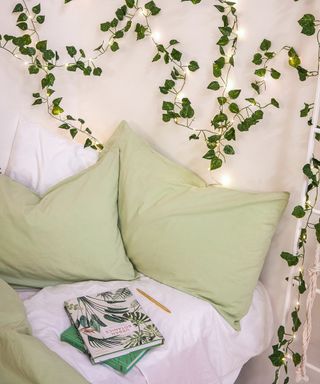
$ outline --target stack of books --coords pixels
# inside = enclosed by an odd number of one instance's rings
[[[163,344],[164,339],[160,332],[143,309],[129,288],[122,288],[117,290],[104,292],[94,296],[82,296],[66,301],[64,305],[72,325],[61,334],[61,340],[66,342],[83,352],[87,354],[93,364],[99,363],[113,368],[122,373],[127,373],[151,348]]]

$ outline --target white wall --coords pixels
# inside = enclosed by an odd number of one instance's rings
[[[279,57],[274,65],[283,73],[281,81],[270,81],[268,98],[275,97],[280,101],[281,109],[268,111],[264,122],[239,136],[236,146],[237,154],[213,177],[208,170],[208,162],[202,159],[205,149],[202,142],[188,142],[189,132],[172,124],[166,124],[161,121],[161,96],[157,88],[166,77],[169,68],[160,63],[150,63],[155,51],[149,39],[136,42],[132,33],[121,45],[120,51],[102,57],[99,64],[105,70],[101,78],[87,77],[63,71],[58,72],[56,88],[64,97],[64,108],[72,115],[84,117],[96,135],[102,140],[106,140],[120,120],[125,119],[165,154],[200,174],[209,182],[218,181],[225,173],[231,177],[231,187],[261,191],[287,190],[291,193],[292,199],[275,237],[262,274],[262,280],[270,292],[277,317],[281,314],[287,269],[279,256],[281,250],[291,250],[295,221],[291,216],[292,205],[297,202],[302,178],[300,170],[305,160],[308,129],[298,112],[305,101],[312,102],[315,90],[315,81],[300,83],[294,70],[288,70],[285,55]],[[160,32],[164,42],[174,37],[182,43],[180,48],[188,59],[197,59],[202,69],[191,75],[186,93],[197,108],[197,127],[208,127],[210,119],[217,106],[213,92],[205,89],[210,80],[212,59],[217,58],[217,28],[221,18],[209,0],[204,0],[197,6],[177,0],[157,0],[163,12],[152,20],[154,29]],[[247,35],[240,40],[236,71],[232,75],[236,87],[242,88],[245,97],[253,96],[250,86],[254,66],[251,62],[252,55],[264,37],[275,42],[274,48],[278,50],[284,45],[293,44],[301,55],[306,66],[315,67],[316,45],[312,39],[302,36],[297,21],[304,13],[316,12],[316,0],[294,2],[290,0],[238,0],[240,23]],[[62,52],[65,45],[75,45],[89,51],[100,43],[104,37],[98,27],[101,22],[111,19],[114,11],[123,2],[116,0],[75,0],[64,7],[63,0],[43,1],[42,6],[47,18],[41,29],[41,38],[50,40],[50,46]],[[55,124],[40,107],[30,107],[32,100],[31,94],[38,90],[37,78],[27,75],[24,65],[0,50],[0,103],[1,113],[0,136],[0,167],[6,166],[17,121],[23,115],[48,127],[54,128]],[[256,359],[244,372],[239,383],[271,383],[270,366],[265,357]],[[16,1],[2,0],[0,6],[0,33],[15,32],[15,18],[9,15]]]

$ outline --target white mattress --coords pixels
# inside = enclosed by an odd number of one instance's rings
[[[244,363],[267,348],[271,341],[273,329],[272,309],[265,289],[260,282],[255,290],[252,305],[247,315],[242,319],[240,333],[234,330],[209,303],[142,276],[137,280],[130,282],[115,281],[111,282],[84,282],[45,288],[38,292],[19,292],[20,296],[24,299],[25,308],[35,336],[41,340],[77,370],[92,384],[203,384],[232,384],[236,379]],[[169,314],[162,310],[147,299],[137,293],[137,298],[165,337],[165,344],[148,352],[127,375],[120,374],[108,367],[91,364],[87,356],[65,343],[59,341],[59,335],[71,324],[63,308],[64,300],[88,294],[93,294],[126,286],[132,289],[141,288],[169,308],[173,312]]]

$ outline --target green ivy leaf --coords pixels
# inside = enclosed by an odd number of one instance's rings
[[[35,65],[30,65],[28,68],[29,74],[35,74],[39,73],[39,68]]]
[[[172,102],[164,101],[163,100],[162,109],[163,110],[167,110],[165,111],[174,110],[174,104]]]
[[[104,32],[106,32],[110,29],[111,25],[111,23],[109,22],[104,22],[106,23],[101,23],[100,26],[100,30]]]
[[[219,12],[223,13],[225,9],[223,6],[219,5],[214,5],[214,6]]]
[[[231,103],[229,106],[229,108],[230,112],[234,113],[238,114],[236,113],[239,113],[240,110],[238,105],[235,103]]]
[[[293,324],[292,331],[294,332],[298,331],[299,327],[300,329],[301,323],[301,322],[299,318],[298,313],[295,309],[291,314]]]
[[[273,345],[272,348],[273,348],[273,352],[269,357],[273,366],[278,367],[284,365],[285,358],[284,353],[280,350],[278,349],[278,345]]]
[[[278,333],[278,338],[279,342],[282,342],[283,338],[284,338],[285,330],[284,326],[281,325],[278,329],[277,335]]]
[[[174,48],[173,48],[171,52],[171,55],[174,60],[179,61],[181,60],[182,54],[182,53]]]
[[[189,136],[189,140],[199,140],[199,137],[195,134],[193,134]]]
[[[137,34],[137,40],[143,39],[145,36],[145,34],[148,29],[149,28],[139,23],[137,23],[136,26],[135,31]]]
[[[268,51],[270,49],[271,45],[271,41],[270,41],[266,39],[264,39],[260,45],[260,49],[263,51]]]
[[[78,132],[78,129],[75,128],[71,128],[73,129],[69,129],[71,130],[69,131],[73,139],[77,134]]]
[[[153,15],[153,16],[158,14],[161,10],[159,7],[157,7],[154,1],[151,1],[147,3],[144,6],[144,8],[150,11],[151,15]]]
[[[46,49],[47,51],[47,40],[43,40],[41,41],[40,41],[36,43],[36,47],[39,51],[43,53]]]
[[[38,105],[42,104],[42,99],[36,99],[33,103],[32,105]]]
[[[289,61],[289,65],[295,68],[298,68],[300,66],[301,62],[301,61],[297,53],[293,47],[291,47],[288,52]]]
[[[41,10],[41,5],[40,3],[36,5],[37,6],[32,7],[32,10],[34,14],[39,14]]]
[[[274,98],[272,98],[270,102],[271,104],[277,108],[281,107],[280,106],[278,101]]]
[[[304,68],[300,66],[297,67],[299,78],[301,81],[305,81],[308,77],[308,71]]]
[[[238,98],[241,92],[241,90],[240,89],[236,89],[234,90],[230,90],[228,93],[228,94],[231,99],[235,99]]]
[[[116,31],[113,37],[118,39],[123,37],[124,36],[124,32],[121,30],[117,31]]]
[[[315,228],[317,241],[320,243],[320,220],[319,223],[315,224],[314,227]]]
[[[161,57],[162,56],[158,53],[153,57],[152,62],[158,61]]]
[[[300,117],[307,117],[311,109],[310,104],[304,103],[304,108],[300,110]]]
[[[199,69],[199,66],[197,62],[195,61],[190,61],[189,66],[188,64],[188,69],[192,72],[194,72]]]
[[[14,13],[18,12],[22,12],[23,10],[24,9],[22,4],[21,3],[17,3],[19,4],[16,4],[12,12]]]
[[[305,212],[304,208],[300,205],[299,205],[295,207],[294,208],[292,214],[294,216],[297,218],[301,218],[305,216]]]
[[[59,128],[68,130],[70,127],[70,125],[66,123],[64,123],[60,125]]]
[[[117,52],[115,51],[119,50],[119,44],[117,42],[113,42],[111,46],[110,47],[112,52]]]
[[[299,261],[299,257],[287,252],[282,252],[280,256],[282,256],[280,257],[286,261],[287,261],[288,267],[297,265]]]
[[[93,70],[93,75],[96,76],[101,76],[102,70],[100,67],[95,67]]]
[[[310,36],[314,34],[316,30],[315,25],[315,21],[316,21],[315,17],[311,14],[305,14],[298,22],[299,24],[302,28],[302,33],[308,36]]]
[[[217,99],[219,104],[222,105],[223,105],[227,102],[227,98],[225,97],[218,97]]]
[[[28,20],[28,16],[24,13],[21,13],[18,18],[17,21],[18,22],[26,21]]]
[[[55,116],[60,114],[64,112],[64,110],[59,106],[54,106],[52,109],[52,114],[55,115]]]
[[[218,40],[216,44],[220,46],[226,46],[229,42],[229,40],[228,36],[224,35],[222,36],[221,36],[219,40]]]
[[[45,16],[44,15],[40,15],[36,17],[36,21],[40,24],[43,24],[45,20]]]
[[[223,163],[221,159],[217,157],[216,157],[212,159],[210,163],[210,170],[214,170],[220,168],[221,168],[221,167]]]
[[[230,145],[226,145],[223,150],[225,154],[231,155],[235,154],[234,148]]]
[[[256,75],[260,77],[264,77],[266,73],[266,68],[262,68],[255,70],[254,74],[255,72],[255,76]]]
[[[281,73],[272,68],[271,69],[271,77],[275,79],[279,79],[281,75]]]
[[[87,138],[84,145],[84,148],[88,147],[92,145],[92,141],[88,138]]]
[[[216,78],[220,77],[222,72],[221,71],[220,67],[215,62],[213,65],[213,74]]]
[[[74,57],[77,53],[77,51],[75,47],[73,46],[67,46],[66,49],[70,57]]]
[[[23,22],[19,22],[21,23],[17,23],[17,27],[24,31],[28,29],[28,27],[27,23]]]
[[[220,89],[220,85],[217,81],[213,81],[207,86],[207,90],[208,89],[216,91]]]
[[[292,355],[292,359],[295,367],[296,366],[299,365],[301,362],[301,355],[298,353],[293,353]]]
[[[224,135],[224,138],[229,141],[234,140],[235,140],[236,136],[235,135],[235,130],[234,128],[230,128]]]
[[[126,4],[128,8],[133,8],[135,3],[135,0],[125,0]]]
[[[262,63],[262,55],[260,53],[256,53],[253,58],[252,62],[257,65],[263,64]]]

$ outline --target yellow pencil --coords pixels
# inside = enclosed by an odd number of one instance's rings
[[[142,295],[159,307],[165,311],[169,313],[171,313],[171,311],[166,307],[162,304],[160,303],[155,299],[142,290],[138,288],[135,289]]]

